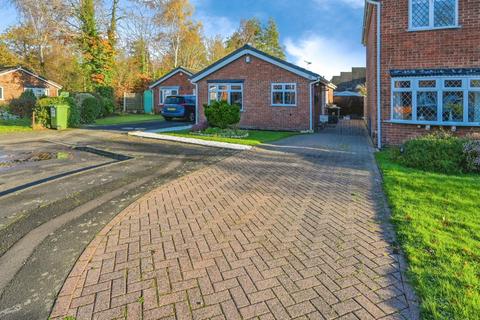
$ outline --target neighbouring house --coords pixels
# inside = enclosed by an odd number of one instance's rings
[[[154,109],[156,113],[160,112],[163,105],[166,97],[172,95],[195,95],[195,87],[190,81],[191,75],[192,77],[192,72],[182,67],[177,67],[157,80],[152,83],[148,88],[153,91],[153,95]]]
[[[364,15],[363,41],[367,51],[367,123],[371,134],[378,146],[400,144],[409,139],[442,128],[460,135],[480,131],[480,7],[478,1],[464,0],[385,0],[383,1],[369,1],[366,5]]]
[[[333,76],[331,82],[337,86],[336,90],[334,92],[334,98],[333,103],[341,108],[341,115],[354,117],[355,118],[360,118],[364,116],[364,96],[359,92],[358,85],[364,85],[366,81],[366,67],[353,67],[350,72],[343,72],[338,76]]]
[[[19,97],[25,90],[31,90],[37,97],[48,96],[53,97],[58,96],[59,91],[62,87],[62,86],[52,81],[46,79],[22,67],[0,67],[0,104],[8,104],[11,100]]]
[[[246,45],[235,51],[192,76],[192,83],[196,85],[197,99],[197,123],[205,122],[204,107],[214,100],[225,100],[232,104],[237,104],[241,106],[241,116],[240,127],[252,129],[279,130],[313,130],[318,127],[321,114],[326,114],[325,108],[327,103],[332,103],[335,86],[320,75],[285,61],[271,56],[249,45]]]

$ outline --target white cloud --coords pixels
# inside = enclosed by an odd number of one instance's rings
[[[315,2],[324,7],[331,7],[337,5],[339,1],[345,5],[346,5],[356,9],[361,8],[363,8],[365,1],[366,0],[315,0]]]
[[[202,24],[205,36],[210,37],[214,37],[219,35],[224,39],[229,36],[236,30],[237,24],[226,16],[219,16],[206,14],[199,11],[195,16],[196,20],[201,22]]]
[[[335,38],[329,38],[313,35],[309,35],[302,38],[295,40],[287,37],[285,44],[287,54],[293,63],[318,73],[328,79],[335,75],[340,74],[341,71],[349,71],[353,66],[365,66],[365,49],[360,45],[353,47],[348,41],[344,42]],[[305,62],[307,61],[312,63],[309,65]]]

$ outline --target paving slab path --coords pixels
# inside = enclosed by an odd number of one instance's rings
[[[373,151],[360,121],[348,121],[313,135],[291,137],[278,143],[238,154],[162,186],[135,202],[112,220],[92,242],[77,262],[67,279],[52,311],[52,320],[72,315],[77,319],[373,319],[417,319],[418,313],[415,298],[404,278],[402,257],[394,246],[394,236],[381,187],[380,175],[374,161]]]

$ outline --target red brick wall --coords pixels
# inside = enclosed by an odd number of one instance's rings
[[[3,87],[4,100],[0,100],[0,104],[8,104],[11,100],[19,97],[24,91],[25,87],[32,87],[49,88],[49,96],[53,97],[58,95],[58,88],[55,87],[39,79],[24,72],[18,71],[8,73],[0,76],[0,87]]]
[[[159,98],[160,87],[172,87],[179,86],[179,95],[192,95],[195,88],[195,86],[190,82],[189,77],[190,76],[183,72],[179,72],[167,79],[153,88],[154,102],[154,107],[158,107],[161,106]]]
[[[243,87],[243,111],[241,115],[240,126],[246,128],[264,129],[273,130],[308,130],[310,126],[310,107],[309,84],[308,80],[295,74],[269,63],[252,56],[250,64],[245,62],[244,56],[220,69],[198,82],[198,98],[200,121],[206,121],[203,110],[203,105],[208,103],[208,80],[244,80]],[[297,107],[271,107],[271,86],[272,82],[297,83]]]
[[[386,123],[391,117],[391,78],[389,72],[393,69],[447,68],[480,67],[480,5],[478,0],[459,0],[459,24],[462,28],[411,32],[407,31],[409,26],[408,17],[409,4],[408,0],[387,0],[382,2],[382,59],[381,63],[382,71],[382,112],[383,144],[399,144],[410,138],[428,132],[424,129],[420,129],[415,125],[407,125]],[[374,54],[376,32],[371,28],[368,34],[367,53],[367,61],[368,113],[371,120],[375,119],[375,68],[376,58]],[[480,131],[480,128],[458,127],[458,134],[472,131]],[[372,24],[375,24],[375,12],[372,16]]]

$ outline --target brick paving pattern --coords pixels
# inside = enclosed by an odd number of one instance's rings
[[[396,249],[391,244],[394,239],[371,150],[359,123],[352,120],[349,131],[344,123],[335,128],[327,128],[325,132],[307,137],[293,137],[274,146],[242,153],[160,187],[130,206],[110,223],[87,248],[65,283],[52,312],[52,319],[60,319],[69,315],[81,319],[375,319],[414,319],[418,317],[418,309],[413,302],[415,298],[404,281],[401,270],[404,264]]]

